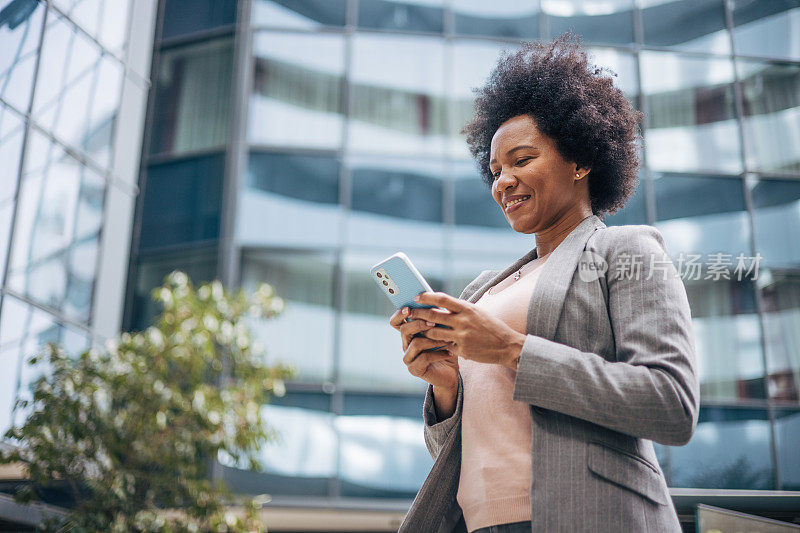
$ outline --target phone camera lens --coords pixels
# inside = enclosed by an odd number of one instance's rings
[[[377,273],[376,274],[378,278],[382,278],[382,274],[379,272]]]
[[[382,282],[384,286],[388,286],[388,282],[385,280]]]
[[[390,288],[389,290],[388,288],[388,292],[391,294],[394,294],[394,290]]]

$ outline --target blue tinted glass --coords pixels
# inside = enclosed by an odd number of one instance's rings
[[[705,52],[730,53],[730,38],[726,28],[724,5],[722,0],[644,0],[641,8],[644,39],[645,44],[657,46],[665,46],[683,50],[693,50]]]
[[[539,36],[540,18],[540,12],[538,2],[521,2],[514,0],[497,0],[490,2],[483,0],[454,0],[453,4],[455,28],[455,32],[460,34],[483,35],[507,38],[535,38]]]
[[[569,30],[581,36],[584,42],[599,43],[632,43],[634,39],[633,28],[633,0],[616,0],[603,2],[598,10],[598,3],[591,0],[541,0],[541,8],[549,27],[549,35],[555,37]]]
[[[800,47],[796,46],[800,32],[800,0],[771,0],[767,1],[733,0],[731,3],[734,27],[734,42],[737,54],[757,56],[796,59],[800,59]]]
[[[639,174],[639,183],[633,195],[627,201],[623,209],[619,210],[613,214],[607,214],[604,218],[604,222],[607,226],[620,225],[630,225],[647,224],[646,193],[646,184],[644,175]],[[591,180],[591,173],[588,178]]]
[[[236,14],[237,0],[165,0],[163,23],[161,38],[165,39],[232,24],[236,21]]]
[[[254,0],[253,5],[251,23],[254,26],[285,27],[294,28],[314,28],[322,25],[337,26],[344,26],[347,0]]]
[[[466,226],[483,226],[493,228],[508,228],[509,225],[500,207],[495,201],[488,186],[478,175],[476,170],[474,173],[454,181],[455,211],[455,224]]]
[[[441,6],[441,0],[428,0],[421,2],[414,2],[391,0],[359,0],[358,25],[364,28],[397,29],[402,30],[434,32],[441,33],[443,29],[443,10]]]
[[[36,0],[0,0],[0,48],[3,52],[0,56],[0,97],[12,105],[20,112],[27,112],[32,88],[33,77],[42,25],[42,20],[46,5]]]
[[[382,165],[377,159],[372,165],[366,164],[360,165],[352,170],[352,206],[353,210],[406,219],[434,222],[442,222],[442,183],[441,176],[432,176],[419,172]]]
[[[797,141],[797,133],[800,129],[800,65],[737,60],[737,67],[742,85],[742,93],[744,102],[744,134],[748,167],[752,169],[796,174],[800,173],[800,145]]]
[[[751,192],[753,203],[753,222],[755,233],[756,249],[763,255],[763,265],[783,269],[796,269],[800,263],[800,249],[796,244],[798,239],[790,237],[800,235],[800,180],[758,179],[754,184]]]
[[[781,490],[800,491],[800,456],[797,452],[798,442],[800,442],[800,411],[779,409],[775,411],[775,438],[781,482]]]
[[[224,162],[224,155],[211,155],[161,164],[153,164],[148,167],[142,212],[142,225],[140,243],[140,250],[144,250],[163,247],[218,239],[219,229]]]
[[[410,396],[406,395],[383,395],[371,393],[346,392],[344,398],[343,414],[350,415],[375,415],[410,418],[416,420],[421,417],[422,399],[417,395]]]
[[[724,489],[775,489],[769,441],[770,437],[769,421],[765,410],[756,409],[701,406],[699,421],[692,440],[686,446],[670,448],[672,479],[671,486],[682,487]]]
[[[337,203],[339,192],[339,163],[337,158],[322,156],[251,152],[249,161],[247,185],[257,190],[271,192],[284,196],[317,203]]]

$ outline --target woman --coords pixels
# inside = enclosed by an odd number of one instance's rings
[[[640,531],[681,531],[679,522],[651,442],[680,446],[688,443],[698,422],[699,396],[690,310],[684,287],[668,255],[660,231],[647,225],[607,227],[599,217],[622,207],[635,190],[638,164],[636,126],[641,116],[601,70],[590,66],[578,42],[568,34],[549,44],[526,44],[519,52],[503,57],[476,98],[476,114],[464,129],[472,153],[494,197],[514,231],[536,236],[536,248],[502,271],[483,271],[457,299],[442,293],[423,293],[417,301],[439,309],[400,309],[389,321],[400,332],[408,371],[429,383],[424,405],[425,440],[435,462],[399,530],[403,532]]]

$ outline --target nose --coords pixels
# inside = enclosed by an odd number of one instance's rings
[[[500,175],[496,181],[496,185],[498,190],[503,190],[507,189],[516,185],[518,181],[512,174],[509,170],[501,169]]]

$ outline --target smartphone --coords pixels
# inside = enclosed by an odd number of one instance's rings
[[[433,292],[431,287],[404,252],[398,252],[378,263],[370,269],[371,276],[397,309],[404,307],[415,308],[434,308],[435,306],[421,304],[414,301],[414,297],[423,292]],[[439,350],[440,346],[424,351],[432,351]],[[437,323],[436,327],[446,327]],[[419,332],[416,336],[423,336]]]
[[[406,254],[399,252],[374,265],[370,270],[372,277],[397,309],[404,307],[417,308],[429,308],[433,306],[420,304],[414,301],[414,297],[423,292],[433,292],[431,287],[413,264]]]

